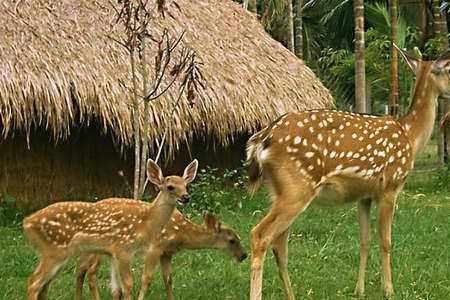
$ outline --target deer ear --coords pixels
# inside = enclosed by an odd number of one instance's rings
[[[160,186],[163,184],[163,179],[164,181],[163,174],[160,168],[152,159],[148,159],[147,162],[147,172],[148,180],[152,183],[159,187]]]
[[[415,74],[416,74],[418,65],[419,65],[420,61],[420,59],[417,59],[412,57],[406,52],[401,49],[394,43],[393,44],[393,45],[401,55],[404,59],[405,61],[413,72]]]
[[[183,175],[183,179],[184,179],[186,184],[190,183],[191,182],[195,179],[198,167],[198,163],[197,159],[194,159],[185,169]]]
[[[208,212],[205,212],[203,216],[206,226],[210,229],[216,232],[219,232],[220,230],[220,224],[221,226],[219,219],[214,215]]]
[[[445,68],[449,67],[450,63],[450,50],[447,50],[447,51],[440,55],[439,58],[434,61],[433,65],[433,69],[436,70],[441,70]]]

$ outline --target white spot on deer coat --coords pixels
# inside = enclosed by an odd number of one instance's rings
[[[313,152],[306,152],[305,155],[305,157],[309,158],[313,157],[315,153]]]

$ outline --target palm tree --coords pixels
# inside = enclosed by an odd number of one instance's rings
[[[296,0],[295,3],[295,22],[294,26],[295,38],[295,45],[294,47],[296,56],[302,59],[303,59],[303,19],[302,21],[303,15],[303,0]]]
[[[365,62],[364,51],[365,47],[364,36],[364,0],[354,0],[354,13],[355,35],[355,54],[356,58],[355,65],[355,97],[356,111],[363,113],[367,111],[366,100],[365,68]]]
[[[294,26],[293,9],[292,0],[283,0],[281,1],[286,1],[287,13],[287,24],[288,22],[287,31],[287,48],[292,52],[294,52],[294,44],[295,46],[294,37]]]
[[[389,110],[390,114],[396,118],[398,111],[398,97],[399,99],[398,90],[398,54],[396,48],[391,44],[391,58],[390,73],[391,77],[390,82]],[[390,11],[391,29],[391,39],[393,44],[398,44],[397,31],[398,33],[398,5],[397,0],[389,0]]]

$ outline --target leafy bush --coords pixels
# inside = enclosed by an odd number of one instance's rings
[[[8,226],[12,225],[16,226],[21,223],[24,216],[24,212],[16,208],[16,198],[6,193],[0,195],[0,226]]]
[[[385,107],[388,103],[390,79],[390,38],[386,35],[370,27],[366,33],[366,48],[365,55],[366,65],[367,97],[369,97],[371,102],[371,111],[375,114],[385,114]],[[331,90],[336,100],[337,109],[348,110],[352,110],[354,104],[355,54],[347,49],[338,49],[328,48],[323,50],[317,63],[318,69],[318,74],[324,82]],[[409,106],[409,99],[413,82],[413,75],[400,57],[399,60],[399,106],[400,113],[406,111]],[[405,37],[407,45],[415,45],[417,36],[417,30],[413,28],[408,28]]]
[[[208,167],[200,170],[195,181],[191,184],[190,191],[192,197],[192,201],[189,207],[189,210],[193,210],[198,212],[207,210],[214,212],[219,212],[225,209],[230,209],[234,211],[242,209],[242,202],[248,200],[250,196],[246,192],[244,188],[247,181],[246,176],[247,176],[243,168],[220,171],[215,168]]]
[[[442,167],[437,171],[436,176],[436,181],[438,188],[446,190],[450,190],[450,165],[445,165],[447,166]]]

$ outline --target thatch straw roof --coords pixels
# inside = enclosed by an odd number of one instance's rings
[[[119,82],[124,81],[129,87],[129,59],[124,48],[107,37],[115,21],[115,14],[108,0],[64,0],[60,1],[40,0],[0,0],[0,125],[4,137],[11,135],[14,130],[29,132],[34,126],[44,126],[58,138],[66,138],[72,129],[81,125],[89,125],[94,119],[122,145],[131,145],[132,139],[131,92]],[[160,32],[166,26],[174,37],[186,29],[182,44],[196,49],[198,57],[204,64],[202,68],[207,84],[203,99],[192,108],[184,100],[175,113],[175,121],[169,136],[169,144],[176,148],[182,143],[190,140],[194,132],[215,135],[221,143],[227,143],[234,134],[244,131],[251,131],[286,111],[330,106],[332,102],[330,94],[307,66],[267,34],[255,18],[231,0],[176,0],[179,9],[167,1],[172,16],[158,17],[156,22],[150,25],[152,30]],[[150,120],[150,138],[152,142],[162,135],[164,126],[174,118],[167,115],[175,96],[168,94],[152,104]],[[151,57],[155,55],[156,47],[152,47]]]

